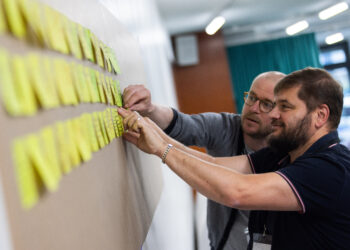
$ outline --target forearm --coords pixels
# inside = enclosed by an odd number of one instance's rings
[[[206,153],[205,153],[198,151],[186,146],[172,138],[168,136],[167,135],[167,139],[163,138],[168,144],[172,144],[172,145],[186,153],[191,155],[197,157],[202,160],[231,169],[243,174],[250,174],[252,173],[250,165],[248,162],[245,164],[234,164],[234,161],[232,161],[232,157],[214,157]],[[241,161],[245,161],[246,157],[247,156],[237,156],[235,157]]]
[[[166,158],[166,163],[174,172],[195,189],[210,199],[218,202],[227,206],[238,207],[239,203],[240,192],[245,185],[244,180],[244,175],[232,170],[201,159],[180,149],[175,146],[169,152]],[[236,165],[242,165],[249,164],[247,158],[237,157],[236,160],[234,156],[231,160]],[[161,153],[157,155],[161,157]]]
[[[145,113],[147,114],[142,114],[148,117],[153,121],[163,130],[167,128],[171,122],[173,118],[173,112],[171,108],[169,107],[162,106],[158,105],[152,105],[152,107],[149,112]]]

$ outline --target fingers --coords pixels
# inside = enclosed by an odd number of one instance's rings
[[[124,89],[123,97],[124,105],[127,108],[131,108],[132,110],[136,110],[142,112],[146,111],[149,107],[151,100],[151,95],[149,90],[142,85],[129,85],[128,87]],[[135,109],[135,104],[142,104],[138,106],[137,105]]]
[[[129,131],[125,133],[124,132],[123,137],[124,139],[134,144],[135,145],[137,145],[138,137],[139,139],[139,134]]]
[[[119,114],[120,115],[124,118],[125,118],[132,113],[132,111],[124,109],[125,108],[117,108],[117,110]]]
[[[122,108],[118,108],[118,113],[124,118],[123,122],[124,126],[126,129],[130,129],[135,132],[139,132],[139,129],[141,125],[140,126],[139,121],[141,121],[142,117],[135,111],[126,110]]]

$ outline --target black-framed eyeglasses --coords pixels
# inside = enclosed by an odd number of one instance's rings
[[[261,112],[266,113],[270,112],[274,107],[274,103],[270,101],[264,100],[259,99],[257,96],[253,95],[248,92],[244,92],[244,98],[245,104],[249,105],[250,106],[254,105],[258,100],[259,102],[259,108]]]

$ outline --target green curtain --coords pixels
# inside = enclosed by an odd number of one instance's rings
[[[251,44],[228,47],[227,51],[230,70],[233,88],[237,107],[237,112],[241,112],[244,103],[243,96],[243,92],[249,90],[252,81],[260,73],[268,71],[279,71],[287,74],[289,73],[309,66],[314,67],[321,67],[319,60],[319,50],[316,42],[314,33],[296,36]]]

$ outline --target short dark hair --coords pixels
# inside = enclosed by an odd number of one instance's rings
[[[336,129],[338,126],[340,121],[343,105],[343,91],[342,87],[326,70],[308,67],[304,69],[293,72],[279,81],[274,90],[275,94],[283,90],[289,89],[293,87],[301,86],[301,87],[298,93],[298,97],[305,102],[306,105],[309,112],[314,111],[320,104],[325,104],[329,107],[330,111],[328,122],[331,130]]]

